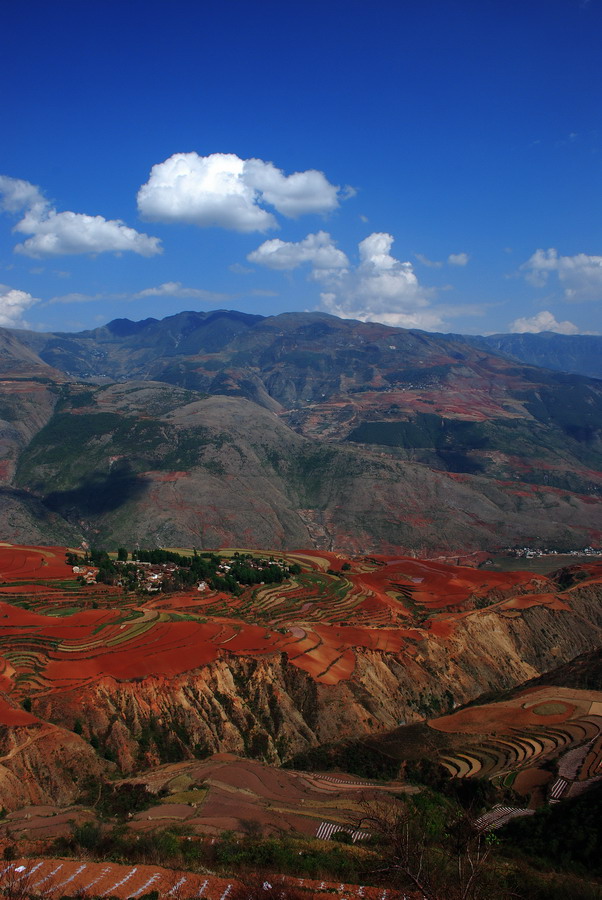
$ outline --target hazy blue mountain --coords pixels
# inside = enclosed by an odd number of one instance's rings
[[[502,353],[527,364],[543,367],[554,370],[579,374],[594,378],[602,379],[602,335],[566,335],[549,332],[534,334],[529,333],[517,334],[500,334],[483,337],[465,336],[465,340],[476,346],[498,353]]]

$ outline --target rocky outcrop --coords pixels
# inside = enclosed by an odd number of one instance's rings
[[[49,804],[70,805],[79,798],[91,779],[96,779],[111,768],[110,764],[99,757],[89,743],[81,737],[64,728],[42,722],[26,725],[0,725],[0,806],[10,811],[26,805]]]

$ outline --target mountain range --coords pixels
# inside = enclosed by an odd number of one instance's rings
[[[506,355],[528,364],[565,372],[580,374],[595,378],[602,379],[602,335],[567,335],[548,332],[536,333],[499,334],[482,337],[464,336],[463,339],[489,350]]]
[[[455,555],[511,545],[581,547],[601,541],[602,381],[569,369],[596,374],[596,349],[602,339],[595,336],[515,335],[476,338],[428,333],[342,319],[320,313],[288,313],[271,317],[221,310],[207,313],[184,312],[159,321],[118,319],[92,331],[48,334],[0,328],[0,428],[1,526],[14,541],[38,543],[93,541],[110,547],[134,540],[145,546],[334,547],[351,552],[389,552],[395,548],[421,555]]]

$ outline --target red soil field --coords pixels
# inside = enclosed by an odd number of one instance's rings
[[[555,700],[556,705],[553,712],[546,714],[538,710],[536,698],[538,694],[546,696],[546,689],[531,692],[532,701],[526,706],[521,698],[516,698],[512,701],[481,705],[464,709],[452,714],[429,721],[429,726],[439,731],[461,734],[478,734],[504,732],[533,725],[553,725],[562,723],[571,719],[579,708],[573,703]]]
[[[531,796],[534,800],[530,804],[531,808],[535,808],[542,803],[545,797],[542,790],[553,778],[553,774],[543,769],[535,768],[529,768],[519,771],[512,785],[514,791],[524,796]]]
[[[537,604],[560,611],[570,610],[570,590],[560,594],[551,579],[526,572],[496,572],[440,562],[393,556],[346,558],[340,554],[317,551],[288,553],[283,556],[302,565],[303,574],[286,583],[246,588],[239,597],[209,591],[145,596],[123,594],[122,588],[77,585],[72,569],[64,563],[65,548],[1,546],[0,552],[0,650],[7,662],[0,674],[0,686],[25,694],[31,677],[36,694],[71,688],[105,676],[127,681],[152,675],[169,677],[207,665],[223,655],[254,656],[286,652],[291,663],[326,685],[353,677],[356,648],[398,655],[415,655],[420,644],[428,635],[445,640],[453,634],[455,623],[465,616],[479,614],[479,600],[496,605],[501,615],[521,616],[521,611]],[[592,583],[600,582],[602,566],[592,563],[583,568]]]
[[[26,726],[38,724],[41,721],[21,708],[11,706],[4,698],[0,697],[0,726]]]
[[[453,632],[453,621],[447,618],[433,618],[429,624],[429,632],[435,636],[444,639],[450,637]]]
[[[406,558],[396,559],[379,557],[385,565],[377,571],[358,576],[357,581],[376,592],[382,599],[385,591],[394,591],[396,587],[409,590],[413,600],[431,608],[443,608],[464,603],[474,596],[484,596],[494,590],[510,591],[514,589],[525,589],[533,581],[533,576],[527,572],[501,572],[483,571],[468,567],[453,567],[443,563]]]
[[[0,544],[0,581],[7,581],[35,579],[63,579],[73,577],[72,568],[65,563],[65,548],[37,547],[17,547],[6,544]]]
[[[534,594],[513,598],[503,603],[501,608],[506,609],[516,609],[521,610],[530,608],[534,606],[541,605],[545,606],[551,609],[564,610],[569,610],[570,606],[556,595],[552,594]]]

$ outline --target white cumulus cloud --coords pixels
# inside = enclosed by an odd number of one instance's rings
[[[148,220],[172,223],[194,224],[201,227],[216,226],[245,233],[257,231],[262,232],[277,227],[277,219],[263,206],[268,205],[284,216],[294,218],[307,213],[326,213],[337,208],[342,192],[338,186],[330,184],[322,172],[311,170],[286,175],[271,163],[258,159],[243,160],[235,154],[217,153],[204,157],[194,152],[175,154],[163,162],[153,166],[148,180],[138,191],[138,207],[141,215]]]
[[[322,277],[326,271],[330,273],[338,270],[343,271],[348,267],[349,262],[345,254],[337,248],[327,232],[321,231],[315,234],[310,234],[300,242],[286,242],[279,239],[274,239],[266,241],[246,257],[250,262],[262,265],[275,270],[292,270],[305,263],[310,263],[313,268],[313,277]]]
[[[294,173],[287,177],[271,163],[256,159],[251,159],[244,162],[243,177],[246,183],[252,186],[261,196],[262,200],[286,217],[295,218],[304,214],[330,212],[339,206],[339,187],[330,184],[322,172],[315,170]]]
[[[0,208],[7,212],[19,212],[36,204],[43,204],[45,201],[38,188],[34,185],[24,180],[13,178],[8,176],[0,175]]]
[[[140,233],[118,220],[108,220],[100,216],[92,216],[68,211],[59,213],[51,209],[40,214],[39,210],[31,209],[15,227],[15,231],[34,235],[15,247],[15,252],[35,258],[54,256],[84,254],[95,254],[103,252],[132,252],[142,256],[151,256],[161,252],[159,239]]]
[[[528,281],[537,287],[543,287],[548,283],[551,276],[557,278],[563,289],[565,299],[574,301],[602,299],[602,256],[595,256],[582,253],[571,256],[560,256],[556,249],[551,248],[546,251],[539,249],[520,267]]]
[[[359,244],[359,265],[333,278],[328,272],[324,279],[327,289],[321,296],[322,306],[326,311],[343,318],[352,318],[364,321],[376,321],[389,325],[410,328],[437,329],[443,324],[442,315],[435,309],[431,308],[427,291],[420,285],[410,262],[403,262],[392,256],[391,251],[394,238],[388,233],[373,233]]]
[[[259,196],[256,190],[243,180],[244,161],[233,154],[214,154],[204,158],[193,152],[175,154],[164,162],[153,166],[149,179],[138,191],[138,206],[140,213],[145,219],[170,223],[194,224],[202,227],[217,226],[242,232],[264,231],[277,226],[273,215],[258,205]]]
[[[22,318],[24,311],[33,305],[39,302],[39,299],[24,291],[13,289],[8,286],[0,284],[0,326],[5,327],[27,327],[27,323]]]
[[[529,318],[525,317],[514,320],[510,325],[510,331],[513,333],[530,333],[553,332],[561,334],[575,334],[579,332],[578,326],[569,321],[558,322],[553,314],[549,310],[544,310],[534,316]]]
[[[151,256],[162,252],[159,239],[138,232],[118,220],[108,220],[101,216],[93,216],[69,211],[57,212],[43,196],[39,189],[28,182],[0,175],[0,208],[7,212],[24,212],[23,216],[14,227],[15,232],[32,235],[14,248],[17,253],[36,258],[75,254],[95,254],[103,252],[132,252],[144,256]]]
[[[443,310],[432,309],[428,291],[420,285],[410,262],[402,262],[390,254],[394,238],[388,233],[372,233],[359,244],[359,264],[353,267],[346,255],[338,249],[328,232],[317,232],[298,242],[287,242],[277,239],[266,241],[246,257],[249,261],[276,270],[293,270],[306,263],[311,265],[311,278],[320,282],[325,287],[320,296],[322,308],[338,317],[381,322],[389,325],[413,328],[436,329],[443,325]],[[453,310],[447,310],[445,315],[453,315]]]

